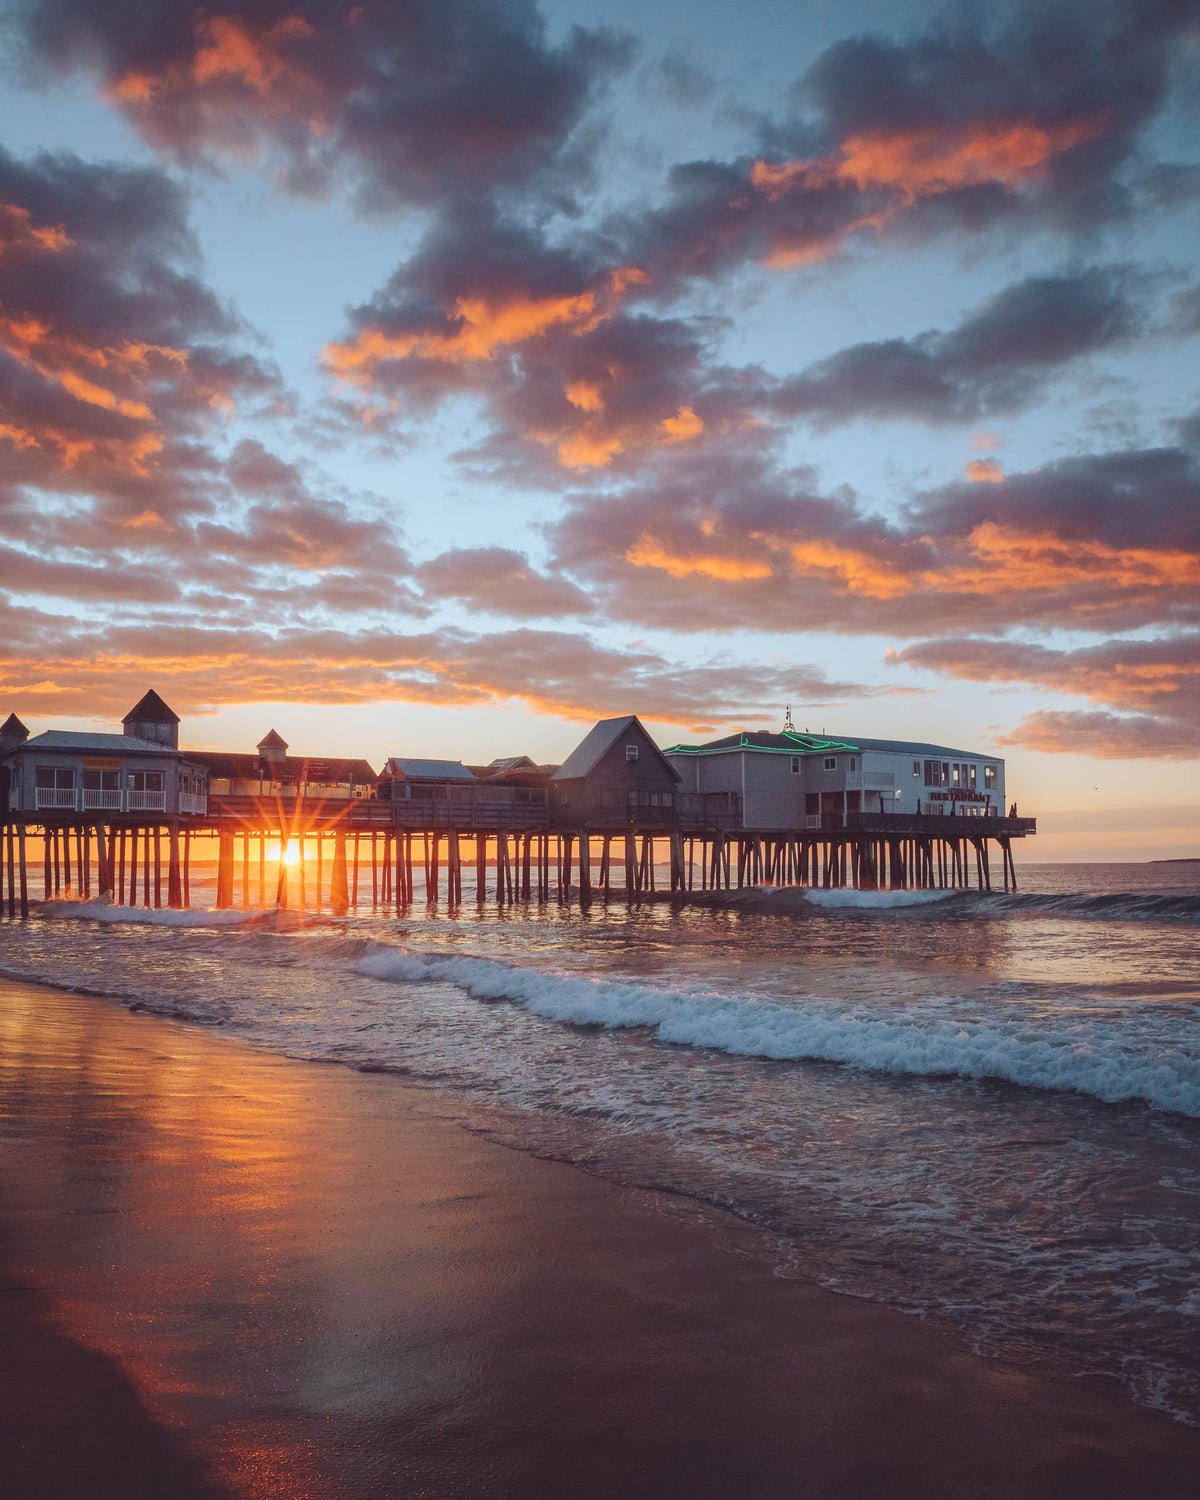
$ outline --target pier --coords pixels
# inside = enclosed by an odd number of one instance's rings
[[[896,890],[1016,890],[1013,843],[1037,832],[1033,817],[849,814],[827,820],[839,826],[760,830],[742,828],[730,802],[709,818],[680,807],[677,819],[582,828],[551,827],[544,808],[529,808],[521,822],[504,826],[449,826],[442,809],[425,819],[380,797],[337,802],[319,798],[259,799],[209,796],[205,811],[165,821],[151,813],[105,817],[60,810],[10,814],[3,826],[4,857],[0,864],[0,907],[11,917],[28,915],[30,900],[108,897],[113,904],[182,910],[191,906],[196,862],[214,871],[217,909],[288,907],[343,915],[356,910],[404,909],[422,902],[583,900],[733,890],[759,886]]]

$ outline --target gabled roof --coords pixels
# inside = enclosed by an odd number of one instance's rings
[[[557,781],[584,778],[620,738],[635,724],[661,759],[662,754],[635,714],[599,721],[572,752],[550,779]],[[668,762],[663,762],[677,781],[682,779]]]
[[[272,727],[255,748],[261,750],[265,747],[278,748],[286,752],[288,748],[288,744]]]
[[[144,722],[161,722],[178,724],[181,720],[152,688],[147,691],[139,702],[124,717],[122,722],[137,720]]]
[[[498,775],[515,768],[532,768],[535,764],[529,756],[517,756],[493,759],[486,768],[490,772]]]
[[[387,771],[406,780],[436,780],[475,781],[476,777],[469,768],[459,761],[420,758],[392,757],[387,761]]]
[[[29,732],[27,728],[14,712],[10,714],[0,728],[0,734],[7,735],[22,733],[27,736]]]
[[[108,754],[150,754],[176,757],[182,753],[169,746],[136,737],[110,733],[92,733],[50,730],[28,740],[19,748],[25,752],[36,750],[58,750],[82,753],[93,752]]]

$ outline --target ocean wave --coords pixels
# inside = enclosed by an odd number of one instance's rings
[[[660,1041],[774,1060],[824,1061],[888,1074],[997,1080],[1028,1088],[1085,1094],[1107,1103],[1141,1102],[1157,1110],[1200,1117],[1200,1056],[1157,1028],[1144,1009],[1108,1021],[1065,1014],[1060,1019],[972,1014],[951,1002],[926,1001],[904,1012],[806,999],[790,1005],[758,998],[661,989],[637,983],[585,978],[466,956],[436,956],[403,949],[380,948],[359,960],[358,973],[374,978],[412,984],[448,983],[482,1001],[510,1001],[541,1017],[573,1025],[652,1029]]]
[[[842,888],[808,888],[804,890],[805,900],[814,905],[831,909],[886,910],[907,907],[928,905],[959,897],[963,893],[953,890],[865,890],[846,887]]]
[[[1045,915],[1114,921],[1156,921],[1200,923],[1200,893],[1165,894],[1116,892],[1096,895],[1029,893],[983,893],[972,891],[958,893],[960,909],[994,916],[1021,915]]]
[[[108,923],[132,923],[166,927],[192,928],[243,925],[249,922],[261,922],[275,914],[246,910],[221,910],[201,908],[178,910],[113,905],[106,900],[51,900],[38,904],[38,915],[58,919],[89,920]]]

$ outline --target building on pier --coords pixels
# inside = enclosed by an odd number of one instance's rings
[[[665,757],[635,714],[599,721],[549,779],[551,820],[563,828],[646,826],[672,826],[677,820],[676,791],[682,777]]]
[[[203,815],[207,812],[208,769],[188,754],[162,743],[125,734],[48,731],[25,740],[0,756],[8,776],[8,810],[58,819],[85,813],[97,819],[126,816],[169,819]]]
[[[209,769],[211,792],[216,797],[287,799],[310,798],[325,801],[349,801],[376,796],[379,776],[364,759],[317,756],[291,756],[287,742],[272,728],[257,745],[255,753],[201,751],[189,752]]]
[[[699,745],[676,744],[665,751],[666,758],[681,778],[681,791],[693,794],[729,793],[740,797],[744,829],[849,829],[865,816],[912,817],[954,813],[959,816],[1002,816],[1005,811],[1004,759],[986,752],[961,750],[930,743],[855,737],[836,737],[788,730],[740,732]]]
[[[403,757],[391,757],[380,779],[380,794],[391,799],[393,824],[402,827],[478,830],[544,828],[547,822],[546,777],[537,780],[538,768],[526,757],[511,758],[488,767],[469,767],[458,761]]]

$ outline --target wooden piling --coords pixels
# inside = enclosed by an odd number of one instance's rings
[[[22,919],[27,919],[29,915],[29,903],[27,869],[26,826],[23,819],[18,825],[18,858],[20,909]]]
[[[181,879],[179,823],[173,820],[168,827],[168,907],[174,910],[182,908],[184,904]]]
[[[330,908],[334,915],[343,916],[347,914],[350,905],[347,875],[346,838],[345,833],[339,830],[334,837],[334,853],[329,902]]]

